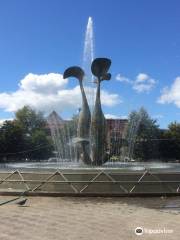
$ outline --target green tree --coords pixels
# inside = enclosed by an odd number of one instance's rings
[[[6,121],[0,128],[0,158],[3,159],[15,159],[13,160],[19,159],[23,160],[25,158],[29,158],[34,160],[45,159],[49,158],[52,153],[52,143],[51,139],[48,134],[48,130],[46,126],[47,124],[41,112],[37,112],[29,107],[30,106],[26,106],[16,112],[14,121]]]
[[[37,112],[30,107],[28,106],[24,106],[24,107],[16,112],[15,116],[16,116],[15,120],[16,124],[20,126],[23,129],[24,133],[24,139],[26,146],[27,149],[31,149],[33,150],[26,154],[31,159],[47,159],[52,153],[52,142],[47,133],[48,133],[47,123],[44,117],[42,112]]]
[[[28,106],[24,106],[24,107],[16,112],[15,117],[16,122],[21,126],[26,134],[31,134],[38,129],[44,129],[45,131],[46,122],[43,116],[43,113],[41,112],[37,112],[30,107]]]
[[[159,126],[157,125],[157,121],[151,118],[148,113],[144,108],[142,108],[138,111],[134,111],[130,113],[129,118],[127,132],[126,139],[127,137],[128,147],[128,153],[130,158],[133,158],[145,161],[149,160],[147,159],[159,158],[159,151],[157,142],[159,137]]]
[[[18,159],[23,156],[21,155],[24,153],[21,153],[25,150],[25,146],[23,130],[19,125],[17,125],[15,121],[5,121],[1,127],[0,130],[0,156],[1,160],[4,159]]]
[[[162,159],[169,160],[177,159],[180,160],[180,123],[174,122],[172,122],[168,127],[168,129],[163,131],[162,130],[161,137],[162,140],[160,145],[161,157]]]
[[[51,155],[52,157],[52,151],[53,149],[51,141],[47,136],[45,132],[41,130],[37,130],[33,132],[31,140],[31,143],[33,151],[31,153],[31,157],[32,159],[36,159],[41,160],[49,158]]]

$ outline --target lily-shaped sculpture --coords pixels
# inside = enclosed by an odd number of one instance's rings
[[[85,93],[83,85],[83,82],[84,72],[80,67],[76,66],[72,66],[65,70],[64,75],[63,73],[63,78],[74,77],[78,79],[79,81],[80,88],[82,97],[82,107],[79,116],[76,142],[80,147],[79,149],[81,158],[84,163],[89,164],[91,163],[91,160],[89,156],[90,151],[89,148],[89,135],[90,127],[91,115],[89,107]]]
[[[111,75],[108,71],[110,67],[111,63],[111,60],[106,58],[97,58],[92,62],[91,69],[92,73],[97,77],[96,84],[97,82],[97,88],[95,104],[91,120],[90,134],[91,138],[91,159],[94,165],[100,165],[104,163],[108,160],[107,148],[107,144],[106,137],[107,139],[106,128],[106,121],[104,115],[102,111],[100,93],[100,85],[103,80],[110,80],[111,76]]]

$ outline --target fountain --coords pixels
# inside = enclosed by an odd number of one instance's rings
[[[54,143],[56,156],[54,162],[31,162],[7,164],[7,168],[2,168],[0,172],[0,192],[10,193],[27,192],[31,194],[80,195],[99,195],[103,196],[124,195],[128,195],[155,194],[159,195],[166,194],[179,194],[180,172],[179,164],[172,164],[168,163],[164,164],[151,163],[127,162],[132,159],[136,139],[136,135],[141,121],[141,116],[134,120],[129,129],[126,139],[121,139],[116,146],[116,153],[121,156],[119,161],[112,161],[107,132],[106,120],[101,107],[101,85],[102,81],[109,81],[111,78],[109,71],[111,64],[111,60],[107,58],[94,58],[93,20],[90,16],[86,29],[82,67],[74,66],[68,68],[64,71],[63,78],[76,78],[79,84],[82,101],[82,105],[78,116],[72,120],[64,122],[59,126],[56,113],[49,123],[52,137]],[[121,140],[125,140],[125,145],[120,151]]]
[[[73,77],[77,78],[79,83],[80,88],[82,97],[82,106],[80,110],[78,124],[74,124],[73,134],[68,134],[68,130],[69,128],[68,124],[63,127],[63,129],[59,129],[56,119],[51,119],[51,122],[49,122],[52,137],[55,147],[57,153],[57,157],[61,163],[66,162],[69,158],[71,162],[79,162],[79,160],[88,165],[94,166],[101,165],[106,162],[109,158],[107,147],[106,121],[101,107],[100,90],[100,85],[103,80],[110,80],[111,75],[107,72],[111,64],[111,60],[104,58],[100,58],[93,60],[94,55],[94,51],[93,22],[91,17],[89,17],[86,29],[85,36],[83,55],[83,62],[82,64],[83,68],[75,66],[68,68],[64,73],[64,78]],[[95,98],[95,90],[94,84],[97,84],[96,99]],[[94,80],[93,74],[97,78]],[[75,153],[72,155],[71,153]]]

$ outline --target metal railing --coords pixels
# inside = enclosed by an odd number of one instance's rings
[[[141,173],[136,173],[133,175],[138,177],[136,180],[118,180],[114,178],[112,173],[107,172],[103,170],[87,173],[93,175],[90,180],[72,180],[67,177],[70,176],[82,176],[82,173],[68,172],[63,172],[60,168],[54,172],[49,173],[27,172],[22,172],[19,170],[15,170],[9,173],[7,172],[0,172],[0,192],[9,192],[9,190],[16,192],[18,188],[17,187],[18,184],[23,184],[24,188],[23,189],[24,194],[29,193],[38,193],[42,192],[41,188],[48,184],[54,185],[59,184],[58,190],[57,192],[66,194],[66,191],[61,191],[61,184],[65,184],[69,186],[72,193],[80,195],[82,194],[91,193],[91,191],[87,191],[92,184],[94,187],[93,193],[101,195],[102,191],[100,194],[99,189],[106,185],[116,186],[116,190],[115,193],[118,194],[131,195],[141,193],[147,193],[151,194],[154,192],[143,191],[136,191],[137,187],[145,185],[150,184],[152,188],[158,184],[161,186],[160,191],[153,193],[165,194],[167,193],[178,194],[180,189],[180,173],[177,173],[179,177],[179,180],[163,180],[158,176],[161,174],[155,174],[146,169]],[[4,183],[9,184],[15,188],[7,188],[5,189],[1,188]],[[121,173],[116,173],[119,177],[130,174],[133,176],[132,172]],[[103,193],[112,194],[115,192],[111,192],[111,187]],[[25,179],[26,174],[32,174],[31,179]],[[33,179],[34,175],[43,177],[43,179]],[[61,178],[58,180],[53,180],[54,176],[58,176]],[[106,180],[100,180],[98,179],[103,176]],[[143,180],[148,176],[149,180]],[[4,178],[1,176],[5,174],[6,175]],[[162,191],[163,187],[167,190]],[[97,184],[100,184],[100,187],[97,187]],[[83,176],[87,174],[83,172]],[[12,178],[16,175],[16,179]],[[48,186],[47,189],[45,192],[48,192]],[[33,184],[33,187],[29,186]]]

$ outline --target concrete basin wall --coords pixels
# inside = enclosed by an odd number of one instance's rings
[[[22,193],[30,195],[61,195],[84,196],[131,196],[150,195],[179,194],[180,176],[179,172],[173,172],[143,171],[124,171],[116,169],[107,169],[103,170],[97,169],[57,169],[59,170],[38,171],[16,170],[8,172],[0,172],[0,194],[15,194],[17,195]]]

